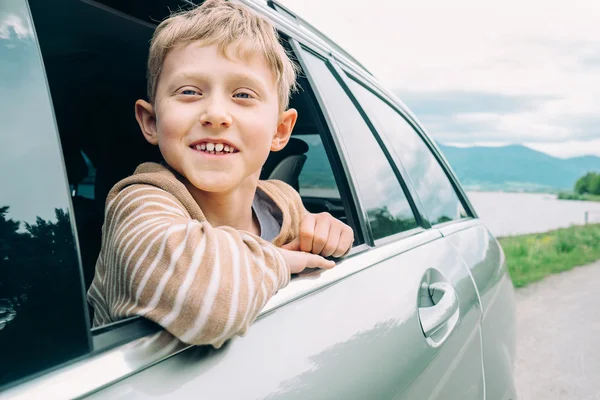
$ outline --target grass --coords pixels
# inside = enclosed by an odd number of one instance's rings
[[[591,201],[595,201],[600,202],[600,195],[587,194],[587,193],[582,195],[570,192],[560,192],[558,195],[558,199],[565,200],[574,200]]]
[[[530,283],[540,280],[548,275],[565,271],[577,266],[588,264],[600,259],[600,224],[588,224],[590,225],[577,226],[551,231],[545,233],[498,238],[506,254],[506,262],[515,287],[522,287]]]

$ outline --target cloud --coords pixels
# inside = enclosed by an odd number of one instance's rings
[[[429,133],[440,140],[451,141],[503,141],[519,143],[528,142],[544,142],[594,139],[600,137],[600,114],[596,113],[594,99],[583,96],[567,99],[539,96],[514,96],[476,92],[447,91],[448,92],[402,92],[396,93],[413,112]]]
[[[524,96],[497,94],[486,92],[470,92],[462,90],[454,90],[431,92],[408,91],[396,90],[395,93],[416,115],[427,116],[431,115],[438,116],[450,116],[465,113],[482,113],[489,112],[504,113],[528,111],[533,110],[545,101],[552,100],[551,96]]]
[[[579,156],[583,154],[594,155],[600,157],[600,139],[592,139],[594,140],[580,141],[570,141],[559,143],[525,143],[525,145],[536,150],[541,151],[554,156],[562,158],[567,158]]]
[[[567,7],[559,0],[508,0],[501,2],[483,2],[476,0],[401,2],[394,0],[380,0],[375,7],[365,7],[362,2],[302,0],[281,0],[287,5],[347,50],[367,67],[385,86],[394,90],[436,139],[462,142],[497,141],[516,143],[547,143],[570,154],[576,150],[597,154],[600,150],[595,139],[600,137],[600,67],[600,25],[597,21],[599,8],[596,0],[576,0]],[[590,146],[578,146],[573,143],[588,141]]]
[[[19,16],[15,14],[7,14],[3,15],[0,15],[0,39],[11,39],[14,35],[16,38],[21,40],[30,38],[33,36],[33,32],[32,28],[29,24],[26,19]]]

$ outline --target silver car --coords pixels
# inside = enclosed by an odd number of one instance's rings
[[[282,179],[297,188],[310,212],[326,211],[353,227],[357,239],[352,252],[332,270],[310,270],[297,276],[271,299],[244,337],[236,337],[218,350],[208,346],[193,347],[167,339],[158,326],[139,317],[90,330],[91,311],[85,300],[100,245],[104,203],[109,188],[143,161],[160,159],[156,149],[145,143],[133,116],[133,101],[145,96],[145,65],[152,29],[173,10],[193,6],[191,1],[159,0],[4,0],[0,1],[0,287],[0,399],[157,399],[516,399],[513,375],[515,340],[514,290],[506,269],[502,249],[475,212],[448,163],[412,113],[353,58],[288,9],[273,1],[242,1],[273,23],[302,71],[291,105],[300,112],[293,139],[285,151],[271,155],[260,176],[265,179]]]

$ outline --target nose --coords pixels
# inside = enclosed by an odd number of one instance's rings
[[[223,101],[219,99],[210,99],[207,103],[206,107],[203,111],[200,117],[200,121],[203,126],[207,127],[211,127],[218,128],[216,127],[226,128],[231,126],[232,122],[232,118],[225,106]]]

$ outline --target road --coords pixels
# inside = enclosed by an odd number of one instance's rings
[[[593,264],[548,277],[542,281],[517,291],[517,356],[515,370],[515,378],[519,400],[596,400],[600,398],[600,261]]]

